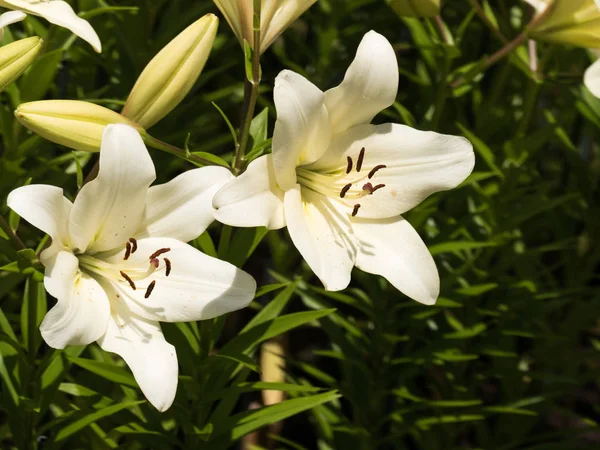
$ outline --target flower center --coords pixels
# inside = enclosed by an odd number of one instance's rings
[[[297,181],[304,187],[313,191],[332,198],[341,198],[351,209],[351,214],[353,217],[357,215],[361,206],[359,200],[369,195],[373,195],[378,191],[386,187],[386,185],[381,183],[378,184],[374,179],[379,171],[388,167],[383,164],[379,164],[368,167],[363,167],[366,150],[364,147],[360,151],[355,162],[352,157],[347,156],[347,164],[345,169],[341,168],[331,172],[323,173],[300,167],[296,169]]]
[[[127,261],[138,249],[137,241],[131,237],[125,245],[125,253],[122,262],[119,263],[109,262],[95,255],[83,254],[77,255],[79,263],[80,270],[89,274],[99,276],[116,283],[128,285],[134,291],[141,287],[135,282],[144,281],[150,281],[142,288],[146,290],[144,297],[149,298],[156,284],[156,280],[152,278],[156,271],[164,269],[167,277],[170,275],[172,268],[171,262],[167,257],[161,256],[171,251],[170,247],[158,249],[148,257],[148,259],[137,264],[133,264]]]

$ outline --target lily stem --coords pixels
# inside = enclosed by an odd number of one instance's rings
[[[483,9],[480,4],[478,0],[469,0],[469,2],[475,11],[480,18],[498,39],[504,44],[508,43],[508,40],[496,26],[488,17]]]
[[[25,245],[2,216],[0,216],[0,228],[6,233],[9,238],[19,250],[23,250],[27,248]]]
[[[212,166],[217,165],[229,168],[223,164],[219,164],[215,161],[212,161],[193,154],[184,150],[159,140],[147,134],[144,138],[144,142],[151,147],[168,153],[195,164],[199,164],[205,166]]]
[[[249,140],[251,123],[254,116],[257,101],[258,97],[261,78],[260,57],[261,53],[261,0],[254,0],[253,17],[253,45],[251,65],[251,74],[246,74],[244,93],[244,104],[242,124],[240,128],[241,134],[235,153],[235,160],[233,166],[234,174],[238,175],[242,172],[244,160]]]

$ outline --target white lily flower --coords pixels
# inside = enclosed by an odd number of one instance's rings
[[[86,345],[96,341],[104,350],[119,354],[130,367],[143,393],[158,410],[164,411],[172,404],[177,388],[178,365],[175,348],[164,339],[159,322],[178,322],[208,319],[245,307],[254,297],[256,283],[251,276],[226,262],[208,256],[185,243],[201,234],[213,220],[212,198],[217,189],[233,177],[228,170],[220,167],[206,167],[186,172],[166,184],[150,187],[155,178],[154,166],[139,134],[134,128],[122,124],[106,126],[102,143],[99,176],[82,188],[73,203],[63,196],[62,188],[43,185],[30,185],[11,191],[7,204],[23,218],[52,237],[52,245],[40,255],[46,270],[44,281],[45,289],[59,301],[46,315],[40,327],[43,338],[53,348],[63,348],[68,345]]]
[[[4,40],[4,28],[9,25],[16,23],[23,20],[27,15],[21,11],[10,11],[0,15],[0,41]]]
[[[218,210],[215,215],[216,220],[235,226],[265,226],[274,230],[287,226],[293,242],[328,291],[347,288],[353,265],[369,273],[382,275],[406,295],[425,304],[435,303],[439,292],[439,276],[433,259],[416,231],[400,215],[418,204],[432,193],[457,187],[471,172],[474,165],[474,153],[471,145],[465,138],[420,131],[398,124],[371,125],[371,120],[383,109],[393,104],[397,93],[399,74],[395,53],[391,45],[383,36],[371,31],[365,35],[341,85],[324,93],[300,75],[290,71],[283,71],[276,79],[274,97],[278,115],[273,138],[273,153],[253,161],[245,172],[216,193],[213,204]]]
[[[101,52],[101,43],[99,38],[95,31],[89,23],[78,16],[67,2],[60,0],[0,0],[0,7],[2,7],[42,17],[51,23],[68,29],[78,36],[86,41],[99,53]],[[18,20],[22,20],[25,16],[24,15]]]

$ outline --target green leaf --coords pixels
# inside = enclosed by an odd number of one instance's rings
[[[287,400],[278,404],[261,408],[256,410],[245,411],[227,419],[220,423],[215,424],[214,437],[220,437],[227,433],[227,436],[222,438],[223,441],[232,442],[236,441],[246,435],[267,425],[281,421],[289,417],[317,406],[335,400],[341,396],[335,391],[331,391],[326,393]]]
[[[108,417],[128,408],[144,403],[146,401],[128,401],[106,407],[103,408],[79,418],[71,422],[63,427],[58,431],[54,440],[56,442],[61,442],[88,426],[93,424],[103,418]]]
[[[22,103],[43,99],[51,85],[59,68],[64,49],[60,48],[55,50],[45,53],[38,57],[32,66],[22,78],[20,82],[22,94]]]
[[[242,353],[234,355],[218,353],[212,357],[215,357],[228,359],[240,364],[254,372],[261,373],[260,368],[256,361],[249,356]]]
[[[138,386],[133,377],[127,370],[117,367],[113,364],[106,363],[93,360],[74,357],[67,358],[73,363],[101,377],[113,382],[132,387],[138,387]]]

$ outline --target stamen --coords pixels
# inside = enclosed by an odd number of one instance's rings
[[[166,267],[165,276],[167,277],[170,275],[171,271],[171,263],[169,259],[168,258],[164,258],[165,265]]]
[[[122,259],[126,260],[130,257],[131,251],[131,245],[128,241],[126,244],[126,248],[124,258]]]
[[[364,162],[365,151],[365,147],[363,147],[360,152],[359,155],[357,163],[357,172],[360,172],[362,168],[363,160]]]
[[[349,156],[347,156],[347,165],[346,174],[349,174],[351,171],[353,166],[353,162],[351,157]]]
[[[362,190],[370,192],[369,193],[370,196],[374,191],[373,185],[369,182],[364,185],[363,184]]]
[[[168,248],[162,248],[153,253],[149,258],[151,260],[156,258],[162,254],[169,252],[172,249]]]
[[[145,299],[149,298],[155,286],[156,282],[156,280],[153,280],[147,288],[147,289],[144,296]]]
[[[136,286],[132,279],[123,271],[120,271],[121,276],[126,280],[134,291],[136,290]]]
[[[355,217],[358,213],[359,210],[361,206],[360,204],[356,204],[354,207],[352,214],[352,217]]]
[[[349,184],[345,185],[342,189],[340,193],[340,197],[343,198],[344,198],[349,189],[353,186],[352,185],[350,182]]]
[[[378,170],[385,168],[387,168],[387,166],[385,165],[377,165],[370,171],[368,175],[368,179],[371,179],[375,174]]]
[[[378,190],[379,189],[383,188],[387,185],[383,184],[378,184],[380,185],[376,185],[373,189],[372,193]]]
[[[138,247],[137,244],[137,240],[134,238],[129,238],[129,242],[130,242],[132,246],[131,253],[132,254],[136,252]]]

